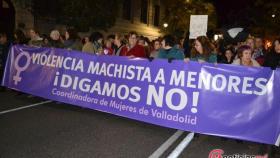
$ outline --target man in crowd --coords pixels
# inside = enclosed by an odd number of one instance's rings
[[[138,57],[144,58],[146,57],[145,52],[145,50],[143,46],[139,45],[138,46],[137,39],[137,33],[135,32],[130,32],[129,35],[129,41],[128,46],[126,46],[121,49],[120,56]]]
[[[2,81],[2,79],[4,71],[6,60],[8,54],[9,48],[8,40],[7,39],[7,35],[5,33],[1,33],[0,31],[0,84]],[[0,85],[0,91],[4,91],[4,87],[1,87]]]
[[[31,29],[29,30],[30,42],[29,40],[28,45],[33,46],[40,46],[40,48],[43,44],[43,39],[39,36],[39,32],[35,29]]]
[[[255,49],[253,53],[252,58],[256,60],[256,62],[257,60],[259,64],[262,65],[264,64],[264,60],[265,52],[263,40],[261,37],[256,37],[255,40]]]

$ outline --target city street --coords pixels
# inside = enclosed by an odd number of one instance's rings
[[[0,0],[0,158],[213,158],[280,158],[280,5],[280,0],[126,0],[39,0]]]
[[[154,153],[164,142],[174,134],[177,130],[162,127],[120,117],[114,115],[55,102],[33,97],[9,90],[5,92],[0,92],[0,107],[1,111],[0,116],[0,158],[34,157],[47,158],[47,157],[58,158],[85,158],[100,157],[104,158],[115,157],[129,158],[134,157],[138,158],[148,157]],[[202,135],[192,140],[180,156],[186,158],[201,158],[208,157],[209,152],[214,149],[223,149],[226,154],[243,154],[254,155],[258,154],[260,144],[248,142],[240,143],[234,140],[223,140],[218,137]],[[185,132],[165,151],[161,157],[167,157],[171,152],[175,148],[188,132]],[[27,106],[32,105],[35,106],[24,109],[20,109],[16,111],[6,111],[9,110]],[[43,103],[38,105],[35,103]]]

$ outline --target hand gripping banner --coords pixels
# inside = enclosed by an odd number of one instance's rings
[[[50,48],[34,48],[16,45],[11,48],[6,66],[2,85],[23,92],[49,99],[105,112],[166,127],[206,134],[270,144],[279,145],[280,139],[280,71],[267,68],[257,68],[227,65],[200,64],[196,62],[185,63],[181,61],[174,61],[170,63],[165,60],[155,60],[151,62],[146,59],[111,56],[95,56],[81,52]]]

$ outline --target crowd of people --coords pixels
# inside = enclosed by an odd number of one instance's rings
[[[236,43],[230,43],[226,45],[219,43],[221,42],[214,41],[205,36],[198,37],[194,40],[188,40],[188,38],[177,38],[171,35],[160,37],[151,41],[148,37],[140,36],[135,32],[130,32],[126,35],[118,34],[112,34],[105,37],[99,32],[93,32],[91,35],[80,38],[77,31],[73,28],[68,28],[63,35],[57,30],[52,30],[49,35],[40,35],[36,29],[30,29],[26,35],[22,30],[16,30],[12,42],[8,42],[6,33],[0,33],[0,53],[1,57],[0,64],[2,71],[6,59],[10,43],[15,44],[24,44],[39,47],[47,47],[62,48],[72,50],[76,50],[90,54],[101,55],[110,55],[136,57],[154,59],[168,59],[169,61],[174,60],[196,61],[200,63],[207,62],[212,63],[233,64],[247,66],[253,66],[257,67],[262,66],[270,67],[273,69],[280,67],[280,39],[275,39],[271,48],[265,48],[263,38],[259,36],[254,37],[250,35],[245,41],[240,41]]]
[[[126,35],[118,33],[109,35],[105,38],[101,32],[93,32],[88,36],[80,37],[74,28],[69,28],[62,34],[57,30],[52,30],[48,35],[44,34],[42,35],[35,29],[31,29],[25,33],[22,29],[17,29],[14,33],[12,40],[8,40],[7,36],[4,32],[0,32],[0,73],[3,74],[5,64],[9,48],[13,44],[22,44],[37,47],[44,47],[61,48],[71,50],[77,50],[86,53],[98,55],[122,56],[146,58],[150,60],[153,59],[167,59],[169,62],[173,60],[196,61],[200,63],[206,62],[211,63],[231,64],[258,67],[263,66],[275,69],[280,67],[280,39],[275,39],[271,47],[267,48],[264,45],[264,40],[262,37],[249,35],[247,39],[243,41],[229,43],[227,44],[221,40],[215,41],[205,36],[200,36],[193,40],[189,40],[186,35],[186,38],[180,37],[175,37],[171,35],[166,35],[153,40],[143,36],[139,36],[136,32],[130,32]]]
[[[148,37],[140,36],[135,32],[130,32],[126,35],[117,33],[104,37],[102,33],[98,32],[94,32],[89,36],[79,37],[78,32],[73,28],[68,28],[63,35],[57,30],[52,30],[49,35],[40,35],[36,29],[31,29],[26,33],[19,29],[15,31],[12,40],[8,40],[8,35],[0,31],[0,80],[4,71],[5,63],[7,59],[8,52],[11,44],[22,44],[37,47],[42,47],[61,48],[71,50],[75,50],[90,54],[99,55],[122,56],[146,58],[150,60],[157,59],[166,59],[170,62],[173,60],[196,61],[200,63],[209,62],[207,63],[224,64],[232,64],[253,67],[261,67],[259,66],[269,67],[272,69],[280,68],[280,38],[274,40],[271,47],[267,48],[264,45],[264,38],[259,36],[255,36],[250,35],[246,40],[233,43],[225,44],[219,41],[215,41],[205,36],[200,36],[193,40],[189,40],[188,37],[175,37],[171,35],[166,35],[163,37],[159,37],[151,41]]]

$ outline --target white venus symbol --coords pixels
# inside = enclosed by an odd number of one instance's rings
[[[20,73],[26,70],[30,64],[31,58],[29,54],[30,53],[25,52],[21,52],[16,58],[14,64],[16,71],[17,71],[15,76],[13,76],[14,84],[17,85],[18,83],[19,82],[20,82],[22,78],[20,77]],[[24,65],[22,66],[23,67],[19,66],[19,62],[22,57],[26,57],[26,61]]]

